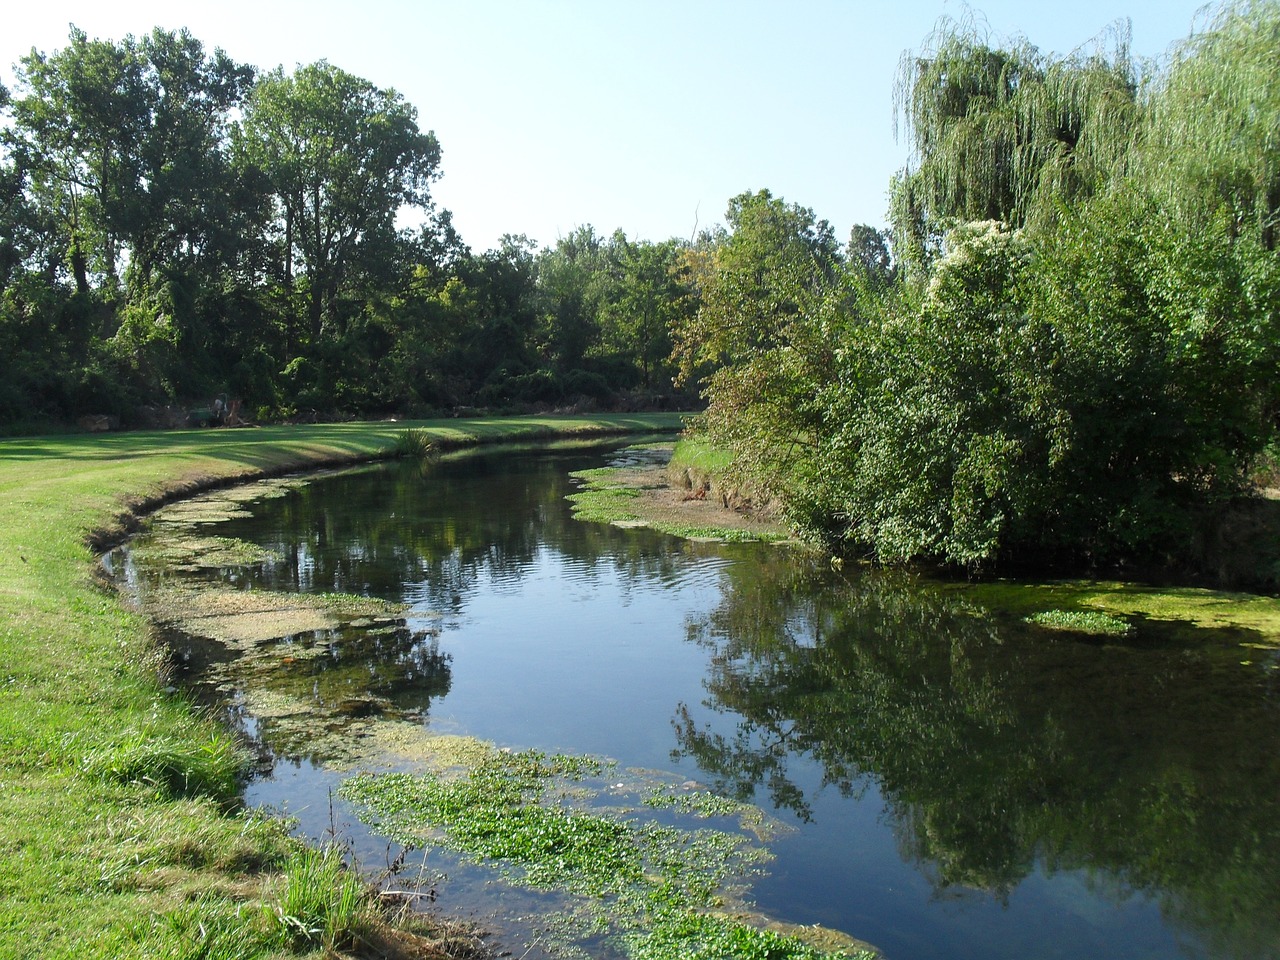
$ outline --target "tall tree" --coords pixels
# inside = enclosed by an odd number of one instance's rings
[[[604,344],[639,370],[643,387],[649,389],[653,384],[655,374],[666,362],[671,352],[670,331],[677,321],[682,291],[675,271],[679,248],[675,240],[659,243],[629,240],[620,229],[614,234],[608,249],[612,266],[613,280],[601,311]]]
[[[1221,6],[1205,30],[1194,34],[1176,48],[1170,64],[1153,85],[1146,136],[1140,153],[1141,177],[1165,204],[1176,210],[1193,231],[1224,218],[1230,221],[1232,237],[1250,236],[1268,251],[1275,251],[1280,237],[1280,84],[1274,63],[1280,47],[1280,5],[1273,0],[1242,0]]]
[[[825,295],[839,271],[840,251],[829,223],[816,218],[812,210],[775,198],[768,190],[738,195],[729,202],[726,218],[730,233],[715,247],[711,263],[699,279],[701,302],[699,312],[675,331],[675,352],[685,374],[707,362],[729,366],[754,359],[759,353],[782,345],[792,322],[804,316]]]
[[[131,280],[144,285],[150,282],[152,270],[161,264],[170,269],[233,258],[246,236],[261,226],[243,217],[247,206],[236,199],[244,186],[231,174],[227,149],[230,113],[241,104],[253,81],[253,68],[233,62],[221,49],[207,56],[200,42],[184,30],[176,33],[156,29],[140,41],[139,49],[145,60],[150,119],[139,144],[139,166],[142,184],[128,229]]]
[[[63,226],[68,263],[78,291],[86,294],[91,288],[91,274],[96,272],[108,287],[115,286],[121,237],[142,182],[138,152],[151,118],[145,59],[132,37],[121,43],[89,39],[83,31],[72,27],[69,45],[49,56],[33,50],[17,64],[18,95],[12,101],[13,125],[4,135],[30,177],[31,191],[38,203],[55,212]]]
[[[897,273],[890,251],[890,238],[886,232],[867,224],[855,224],[851,229],[847,258],[850,268],[854,270],[867,282],[875,286],[879,286],[890,283],[895,279]]]
[[[599,308],[600,304],[604,241],[590,224],[579,227],[539,255],[537,265],[537,282],[543,306],[545,330],[542,335],[547,353],[557,372],[562,374],[581,368],[584,357],[600,338]]]
[[[704,391],[708,404],[705,420],[712,438],[732,450],[736,477],[774,494],[787,484],[800,484],[821,438],[819,388],[831,370],[835,343],[831,312],[843,299],[843,274],[840,248],[828,223],[817,219],[812,211],[762,192],[742,194],[731,201],[726,217],[732,231],[716,245],[711,255],[686,282],[698,288],[699,310],[675,330],[676,354],[684,377],[711,364]]]
[[[287,75],[280,68],[262,77],[247,100],[242,129],[243,156],[263,171],[276,201],[283,283],[291,292],[301,270],[307,340],[318,341],[327,326],[334,335],[342,319],[337,302],[352,274],[360,268],[363,248],[382,243],[394,234],[396,215],[405,207],[431,208],[429,185],[437,177],[441,150],[434,135],[419,130],[416,110],[395,91],[381,89],[322,60]]]
[[[991,46],[987,34],[969,24],[944,18],[922,52],[903,54],[894,107],[912,149],[913,161],[896,177],[892,192],[892,218],[898,257],[909,266],[920,266],[939,253],[943,233],[964,221],[998,220],[1019,228],[1056,201],[1091,195],[1108,176],[1120,170],[1129,152],[1138,119],[1138,78],[1130,56],[1128,23],[1118,23],[1094,44],[1063,57],[1048,57],[1021,37],[1004,47]]]

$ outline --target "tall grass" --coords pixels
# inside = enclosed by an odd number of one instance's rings
[[[437,451],[430,433],[424,429],[410,428],[402,431],[396,436],[392,449],[393,455],[398,458],[407,459],[425,459]]]
[[[149,737],[143,734],[134,734],[118,747],[90,758],[86,765],[89,772],[122,784],[143,784],[153,788],[158,799],[171,799],[202,796],[227,804],[235,801],[248,766],[248,757],[230,737],[219,732],[210,732],[202,739],[166,735]]]
[[[280,944],[294,949],[321,948],[328,950],[348,949],[357,945],[373,922],[374,910],[371,898],[360,878],[347,868],[338,848],[328,847],[302,849],[285,864],[283,886],[272,914]]]

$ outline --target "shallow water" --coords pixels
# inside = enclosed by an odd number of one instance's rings
[[[598,449],[532,453],[490,451],[419,465],[388,465],[322,477],[217,524],[215,534],[256,543],[269,557],[211,573],[237,588],[357,594],[405,602],[411,611],[399,627],[292,637],[279,655],[292,690],[421,723],[436,731],[470,734],[505,746],[606,756],[625,768],[656,769],[759,804],[790,827],[770,843],[775,859],[751,891],[759,910],[781,921],[835,927],[878,946],[890,959],[1280,957],[1280,677],[1275,653],[1241,647],[1237,636],[1143,624],[1123,641],[1047,631],[981,607],[962,588],[901,574],[836,571],[801,552],[778,546],[690,543],[649,532],[575,522],[569,514],[570,470],[603,465],[609,456]],[[367,857],[389,855],[330,793],[342,774],[322,768],[323,749],[282,735],[222,690],[219,701],[261,744],[267,764],[247,796],[299,817],[303,831],[350,830]],[[443,861],[451,879],[440,885],[445,902],[536,914],[539,898],[497,888],[480,872]],[[192,684],[233,654],[214,645],[177,640]]]

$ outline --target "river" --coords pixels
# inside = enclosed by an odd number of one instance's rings
[[[243,731],[262,757],[246,800],[286,812],[312,837],[343,833],[365,861],[393,858],[398,848],[365,825],[335,790],[354,769],[408,769],[401,752],[379,757],[368,721],[381,718],[521,749],[588,755],[758,806],[771,823],[767,863],[746,894],[760,914],[786,923],[832,927],[875,945],[889,960],[1251,958],[1280,957],[1280,678],[1275,651],[1244,645],[1247,635],[1139,621],[1122,637],[1047,630],[991,605],[991,594],[906,573],[844,569],[793,546],[685,541],[648,531],[575,521],[565,497],[576,488],[569,472],[608,463],[610,451],[594,447],[525,451],[495,450],[332,473],[230,504],[153,524],[138,547],[180,534],[242,545],[234,561],[176,562],[171,551],[124,563],[136,585],[210,582],[225,591],[360,595],[405,605],[400,620],[350,617],[339,627],[310,625],[237,645],[175,629],[171,635],[184,682]],[[481,914],[518,954],[528,948],[546,901],[496,881],[492,872],[432,854],[437,907]],[[252,694],[251,685],[335,708],[328,720],[308,719]],[[367,745],[355,759],[332,744],[348,734]],[[237,672],[249,649],[258,666]]]

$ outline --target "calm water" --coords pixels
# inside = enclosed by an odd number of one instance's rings
[[[785,921],[834,927],[875,944],[891,959],[1280,957],[1280,674],[1275,653],[1239,645],[1242,638],[1147,627],[1119,643],[1042,631],[983,609],[960,589],[903,575],[839,572],[782,547],[691,544],[655,533],[575,522],[563,497],[574,489],[567,472],[608,462],[600,449],[542,453],[491,452],[419,466],[392,465],[322,478],[282,498],[253,504],[254,517],[219,524],[216,532],[273,550],[276,560],[222,574],[238,583],[288,590],[356,593],[408,602],[414,611],[401,635],[334,643],[331,656],[305,666],[307,683],[338,679],[355,693],[365,687],[437,731],[474,734],[506,746],[603,755],[629,767],[664,769],[760,804],[794,828],[771,845],[776,858],[752,892],[761,911]],[[270,729],[240,717],[274,751],[274,767],[249,788],[250,802],[283,806],[316,835],[331,825],[327,794],[337,778],[311,765],[304,747],[271,742]]]

